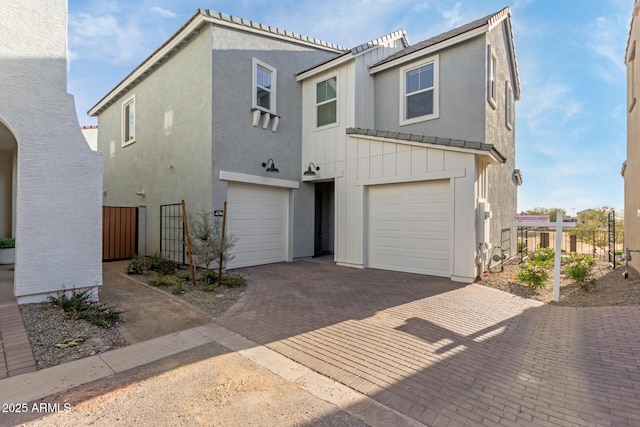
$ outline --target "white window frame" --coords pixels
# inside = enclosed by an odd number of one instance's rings
[[[122,104],[121,123],[122,147],[127,146],[136,142],[136,114],[135,110],[136,104],[136,99],[135,94],[125,100]],[[133,131],[131,133],[130,118],[131,113],[133,116]]]
[[[488,102],[494,110],[497,108],[496,99],[496,94],[497,90],[496,86],[497,74],[497,59],[493,52],[491,45],[489,44],[487,47],[487,100]]]
[[[513,91],[510,83],[507,79],[505,82],[505,124],[508,130],[512,130],[514,123],[514,109],[515,105]]]
[[[252,108],[255,109],[276,115],[277,107],[277,69],[255,58],[252,58]],[[257,105],[257,97],[258,81],[257,77],[258,73],[258,67],[265,69],[271,73],[271,88],[269,89],[270,95],[270,108],[268,109]]]
[[[338,101],[339,81],[336,75],[332,75],[315,81],[313,86],[314,108],[314,124],[316,129],[324,129],[337,126],[339,121],[339,110]],[[332,79],[336,79],[336,97],[330,100],[327,100],[320,103],[317,102],[317,88],[318,84],[319,84]],[[318,107],[327,104],[331,102],[336,102],[336,117],[334,122],[325,124],[325,125],[318,126]]]
[[[632,111],[636,103],[635,90],[635,53],[636,43],[634,39],[629,55],[627,59],[627,90],[628,112]]]
[[[439,88],[440,84],[439,79],[439,55],[436,55],[419,62],[404,66],[399,70],[400,74],[399,78],[400,82],[399,105],[399,120],[400,126],[431,120],[439,118]],[[406,72],[422,67],[431,63],[433,64],[433,76],[434,80],[433,85],[433,113],[427,115],[415,117],[410,119],[406,119],[406,100],[407,96],[405,92],[406,90]]]

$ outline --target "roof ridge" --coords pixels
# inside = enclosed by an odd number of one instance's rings
[[[368,41],[350,49],[352,54],[354,55],[372,47],[395,39],[406,38],[406,33],[404,29],[400,29],[393,32],[376,38]]]
[[[349,49],[343,46],[311,37],[303,35],[287,30],[246,19],[208,9],[199,9],[200,13],[204,16],[215,20],[219,20],[257,30],[263,31],[267,33],[283,36],[308,43],[314,44],[320,46],[337,50],[348,51]]]

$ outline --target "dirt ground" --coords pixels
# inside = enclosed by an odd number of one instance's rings
[[[504,272],[499,265],[477,282],[477,283],[517,295],[526,298],[561,306],[582,307],[609,306],[629,306],[640,305],[640,274],[629,266],[628,273],[628,279],[624,278],[623,274],[627,269],[622,265],[613,270],[608,262],[599,261],[593,269],[593,276],[596,280],[595,284],[587,291],[583,290],[566,275],[561,274],[560,289],[560,299],[558,303],[553,302],[553,271],[545,289],[540,291],[534,290],[523,284],[519,283],[516,275],[521,266],[520,259],[516,258],[505,262]]]

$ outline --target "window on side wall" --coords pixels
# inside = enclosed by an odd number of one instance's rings
[[[635,93],[635,54],[636,44],[635,39],[631,46],[627,60],[627,92],[628,108],[628,112],[632,111],[634,107],[636,102]]]
[[[125,146],[135,142],[135,95],[125,101],[122,105],[122,146]]]
[[[337,121],[337,77],[333,77],[316,84],[316,117],[317,127],[320,127],[336,123]]]
[[[412,64],[401,69],[401,89],[400,124],[404,125],[426,120],[437,118],[439,113],[438,108],[438,89],[439,85],[438,70],[438,57],[435,57],[418,64]]]
[[[496,110],[496,82],[497,64],[497,60],[492,50],[491,45],[487,45],[487,99],[492,108]]]
[[[252,84],[253,88],[252,99],[253,108],[274,114],[276,114],[276,93],[277,73],[276,69],[254,58],[253,63]]]
[[[506,126],[510,131],[513,127],[514,121],[514,108],[515,106],[513,92],[509,81],[505,81],[505,122]]]

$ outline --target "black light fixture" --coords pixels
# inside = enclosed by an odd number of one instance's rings
[[[276,168],[274,163],[273,159],[269,159],[267,162],[263,162],[262,165],[262,167],[267,167],[270,163],[271,167],[270,165],[266,170],[268,172],[279,172],[279,169]]]
[[[313,171],[312,166],[313,164],[313,168],[317,171],[319,171],[319,169],[321,169],[312,162],[310,162],[308,168],[304,173],[305,176],[314,176],[317,174]]]

